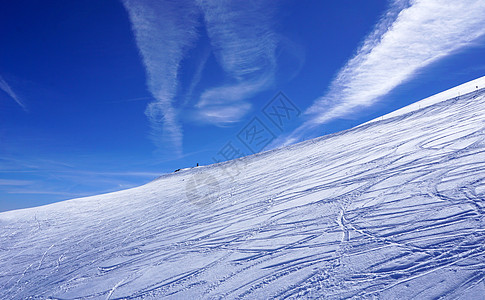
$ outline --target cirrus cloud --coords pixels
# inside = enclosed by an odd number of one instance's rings
[[[187,96],[192,97],[195,87],[201,79],[202,73],[210,54],[213,54],[228,80],[203,91],[194,107],[196,112],[194,119],[217,125],[222,125],[237,122],[251,109],[251,104],[247,100],[273,84],[276,65],[275,51],[279,40],[273,29],[276,4],[269,0],[229,1],[179,0],[122,0],[129,15],[137,46],[143,60],[147,76],[147,87],[155,100],[148,104],[146,114],[152,126],[152,136],[156,144],[161,148],[166,148],[166,141],[181,155],[183,131],[178,118],[179,113],[190,103],[190,99],[178,99],[180,83],[179,76],[182,62],[199,37],[199,30],[206,30],[210,43],[210,51],[204,55],[188,88]]]
[[[322,97],[315,100],[313,104],[305,113],[311,118],[289,135],[282,144],[288,144],[298,141],[305,134],[316,127],[337,118],[345,116],[365,107],[371,106],[396,87],[413,77],[419,71],[429,65],[466,47],[473,45],[476,40],[485,35],[485,2],[480,0],[465,0],[457,1],[435,0],[420,0],[408,1],[398,0],[392,2],[391,7],[364,42],[355,55],[339,72],[331,84],[328,93]]]
[[[208,89],[203,92],[197,105],[200,110],[200,114],[210,122],[215,123],[230,123],[239,121],[250,109],[251,105],[244,101],[270,86],[273,82],[276,65],[276,58],[275,53],[278,43],[278,38],[274,30],[274,14],[276,9],[274,1],[256,0],[233,2],[220,0],[216,1],[199,0],[197,2],[203,13],[207,32],[216,58],[223,69],[230,78],[232,82]],[[214,110],[221,113],[214,114]]]
[[[152,137],[156,145],[165,149],[167,140],[172,147],[180,156],[182,145],[182,129],[177,119],[177,113],[174,103],[178,85],[178,76],[181,62],[186,52],[195,41],[197,37],[197,22],[198,9],[189,1],[173,1],[168,0],[150,1],[122,0],[129,14],[137,45],[144,62],[147,76],[147,86],[155,100],[149,104],[145,112],[152,126]]]
[[[0,90],[2,90],[11,98],[25,111],[27,110],[26,106],[24,104],[12,89],[8,83],[6,82],[2,76],[0,76]]]

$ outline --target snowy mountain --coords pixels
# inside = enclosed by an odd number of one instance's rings
[[[485,291],[485,76],[474,81],[424,100],[355,128],[283,148],[220,164],[189,169],[166,175],[141,187],[108,194],[71,200],[40,207],[0,213],[0,299],[143,299],[291,298],[482,299]]]

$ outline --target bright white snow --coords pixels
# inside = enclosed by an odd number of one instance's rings
[[[72,200],[41,207],[0,213],[0,299],[141,299],[245,298],[250,299],[296,297],[414,299],[483,299],[485,292],[485,90],[476,88],[474,83],[456,95],[452,92],[442,94],[353,129],[231,162],[169,174],[141,187],[109,194]],[[229,174],[240,173],[232,179]]]

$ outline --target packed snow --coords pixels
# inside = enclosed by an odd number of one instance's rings
[[[108,194],[71,200],[40,207],[0,213],[0,299],[219,299],[309,298],[456,299],[484,299],[485,288],[485,79],[481,77],[479,89],[477,82],[427,99],[394,113],[348,130],[287,147],[220,164],[189,169],[165,175],[141,187]]]

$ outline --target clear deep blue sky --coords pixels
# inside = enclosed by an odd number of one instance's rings
[[[346,129],[451,87],[485,75],[484,1],[465,1],[442,8],[440,1],[429,0],[425,6],[418,1],[412,5],[404,1],[237,1],[229,3],[193,1],[125,1],[111,0],[55,1],[15,0],[0,3],[0,211],[41,205],[67,199],[113,191],[141,185],[164,173],[225,159],[220,152],[229,143],[244,155]],[[260,145],[249,139],[246,130],[266,129]],[[266,114],[273,108],[286,117]],[[281,91],[288,99],[279,97],[271,101]],[[281,110],[281,102],[291,110]]]

